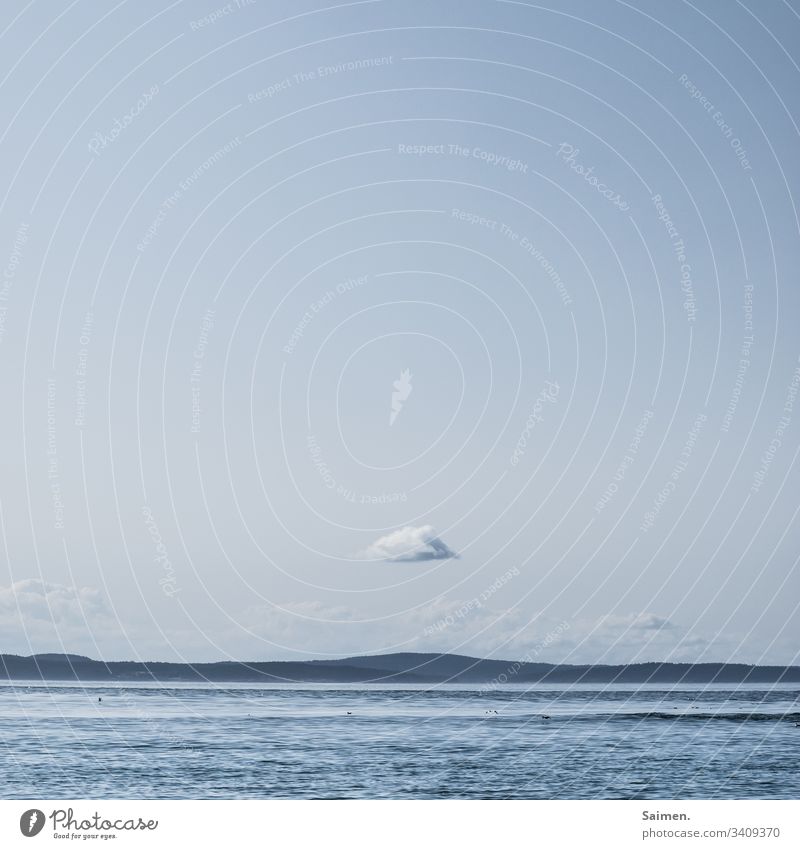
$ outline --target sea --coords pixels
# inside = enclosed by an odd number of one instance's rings
[[[800,790],[800,688],[708,686],[506,686],[499,690],[448,684],[436,687],[346,685],[82,684],[13,681],[0,683],[0,798],[9,799],[601,799],[798,799]]]

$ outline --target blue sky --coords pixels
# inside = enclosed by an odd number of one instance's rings
[[[792,663],[797,654],[798,368],[798,3],[496,2],[212,3],[123,2],[99,12],[95,4],[16,5],[6,17],[0,75],[7,119],[2,135],[0,373],[5,413],[2,417],[0,635],[4,652],[76,651],[107,658],[268,659],[415,649],[579,662],[673,659]]]

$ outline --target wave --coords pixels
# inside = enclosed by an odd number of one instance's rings
[[[602,713],[554,714],[548,717],[552,720],[614,721],[627,720],[639,721],[650,720],[686,721],[701,722],[718,721],[741,722],[751,721],[760,722],[773,722],[780,721],[800,723],[800,712],[765,712],[719,711],[715,712],[701,711],[687,711],[683,708],[675,711],[655,711],[627,712],[623,711]],[[533,719],[542,716],[537,714],[526,718]]]

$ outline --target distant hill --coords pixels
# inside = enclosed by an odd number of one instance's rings
[[[44,653],[42,654],[32,655],[30,659],[34,659],[38,662],[47,662],[51,661],[60,662],[75,662],[92,661],[89,657],[81,655],[52,653]]]
[[[29,656],[0,655],[0,679],[23,680],[131,682],[136,681],[180,682],[184,681],[288,683],[479,684],[566,684],[651,683],[800,684],[800,666],[760,666],[718,663],[685,664],[651,662],[622,665],[558,665],[483,659],[447,654],[401,653],[353,657],[333,660],[252,662],[176,663],[162,662],[98,661],[80,655],[47,653]]]

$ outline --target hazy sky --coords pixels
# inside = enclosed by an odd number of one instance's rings
[[[567,0],[541,4],[487,0],[371,0],[325,6],[318,2],[92,2],[5,3],[0,56],[3,103],[0,243],[0,445],[0,652],[71,651],[102,658],[271,659],[401,650],[440,651],[549,661],[722,660],[791,664],[798,655],[800,398],[798,155],[800,3]]]

